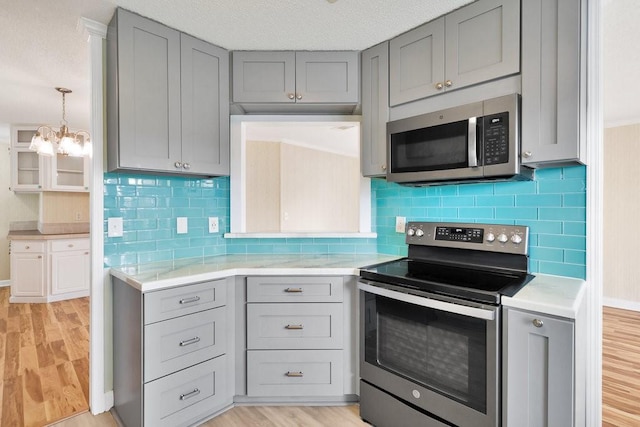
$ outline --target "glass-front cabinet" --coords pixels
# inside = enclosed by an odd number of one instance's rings
[[[89,179],[90,157],[73,157],[57,154],[52,157],[40,156],[36,152],[28,150],[31,140],[38,126],[12,126],[11,141],[11,189],[15,192],[62,191],[79,192],[89,192]]]

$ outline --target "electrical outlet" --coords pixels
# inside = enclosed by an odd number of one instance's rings
[[[177,234],[184,234],[188,233],[188,218],[186,217],[178,217],[177,220]]]
[[[404,217],[396,216],[396,220],[395,231],[398,233],[405,233],[406,223],[406,217]]]
[[[81,221],[82,219],[82,217],[81,212],[76,212],[75,215],[75,220],[77,221]]]
[[[123,217],[113,217],[108,219],[108,237],[123,237]]]
[[[209,217],[208,219],[208,223],[209,233],[215,233],[219,232],[219,222],[218,217]]]

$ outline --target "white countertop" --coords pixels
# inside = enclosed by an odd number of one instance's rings
[[[360,254],[356,255],[346,254],[234,254],[197,258],[185,259],[111,268],[110,273],[142,292],[152,291],[175,286],[196,282],[216,279],[239,275],[358,275],[361,267],[401,258],[397,256],[377,254]]]
[[[401,258],[397,256],[377,254],[363,254],[357,255],[339,254],[234,254],[197,258],[185,259],[111,268],[109,273],[142,292],[153,291],[185,284],[242,275],[358,275],[361,267]],[[536,274],[534,279],[512,297],[501,297],[504,306],[544,313],[572,319],[576,316],[584,295],[586,286],[584,280],[559,276]]]
[[[581,279],[550,275],[536,274],[534,279],[512,297],[502,297],[501,301],[504,306],[532,311],[539,312],[566,318],[575,319],[583,299],[586,288],[586,282]]]

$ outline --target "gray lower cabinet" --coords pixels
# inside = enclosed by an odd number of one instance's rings
[[[362,110],[361,133],[361,175],[371,177],[386,175],[386,125],[389,119],[389,43],[385,42],[361,52],[361,88]]]
[[[247,326],[247,397],[262,397],[343,396],[345,392],[344,381],[344,314],[343,295],[344,279],[340,277],[306,276],[290,277],[275,277],[247,277],[247,290],[246,318]]]
[[[109,171],[139,171],[206,176],[229,175],[229,53],[225,50],[128,11],[118,8],[109,26],[107,40],[107,143]]]
[[[211,281],[146,293],[142,293],[117,278],[113,278],[113,297],[114,407],[117,417],[125,427],[144,426],[186,426],[196,424],[232,403],[232,395],[227,386],[229,364],[227,360],[227,343],[226,280]]]
[[[389,105],[394,106],[441,93],[445,91],[457,89],[518,73],[520,69],[520,0],[479,0],[390,40],[389,51]]]
[[[233,51],[233,102],[244,106],[246,111],[284,111],[282,105],[307,104],[337,104],[356,105],[359,100],[359,62],[358,51],[306,51],[302,52],[284,51]]]
[[[575,324],[573,320],[558,318],[537,313],[508,308],[505,308],[505,326],[503,332],[506,349],[503,353],[503,426],[509,427],[563,426],[570,427],[576,425],[574,417],[576,388],[575,383]]]
[[[586,5],[584,0],[528,0],[522,2],[522,115],[521,156],[523,164],[533,167],[572,165],[586,162],[585,128],[586,122]]]

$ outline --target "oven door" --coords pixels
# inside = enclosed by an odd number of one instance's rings
[[[445,180],[478,178],[484,175],[481,160],[481,131],[483,104],[480,102],[395,121],[387,123],[387,147],[388,165],[387,180],[397,182],[423,182]]]
[[[499,307],[463,302],[459,304],[435,298],[414,295],[390,289],[381,283],[360,280],[359,284],[361,312],[360,373],[362,380],[406,403],[415,411],[416,407],[425,412],[425,416],[461,427],[499,426],[499,333]],[[365,415],[371,402],[361,402],[361,410]],[[377,420],[366,420],[375,424]],[[386,422],[378,421],[381,426]]]

